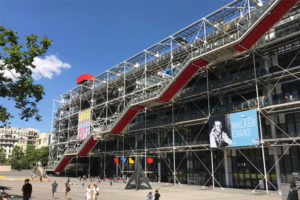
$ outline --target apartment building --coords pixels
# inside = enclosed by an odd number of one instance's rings
[[[19,146],[21,147],[24,152],[29,144],[30,145],[36,146],[36,142],[38,137],[39,137],[39,131],[38,129],[30,128],[19,128],[15,127],[5,126],[4,127],[0,127],[0,148],[4,149],[6,154],[6,158],[8,158],[12,153],[12,151],[15,146]]]
[[[51,138],[51,133],[49,132],[46,132],[39,134],[39,136],[36,142],[36,148],[38,149],[42,147],[46,147],[49,146],[51,140],[50,136]]]

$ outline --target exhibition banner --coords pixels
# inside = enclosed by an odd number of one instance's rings
[[[245,146],[258,145],[259,143],[259,133],[258,129],[257,110],[253,109],[251,110],[235,113],[230,114],[230,124],[232,139],[232,146],[236,147],[239,146]]]
[[[89,135],[90,131],[90,109],[89,109],[79,112],[78,119],[78,128],[77,139],[84,139]]]
[[[209,125],[210,135],[209,133],[210,141],[210,147],[212,148],[229,147],[250,146],[259,144],[258,119],[257,121],[257,109],[253,109],[251,110],[219,116],[209,118]]]

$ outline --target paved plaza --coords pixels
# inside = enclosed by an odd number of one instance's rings
[[[253,200],[251,199],[260,200],[280,200],[281,198],[276,191],[271,191],[268,196],[264,191],[251,192],[251,190],[232,189],[224,188],[224,190],[217,188],[214,189],[210,188],[203,188],[198,185],[178,185],[174,186],[170,184],[162,183],[152,183],[152,193],[156,189],[158,189],[161,195],[161,200],[214,200],[212,199],[221,200]],[[122,182],[114,183],[111,187],[108,181],[101,181],[99,186],[100,190],[100,200],[112,200],[116,199],[121,200],[147,200],[146,196],[150,190],[124,190],[125,184]],[[55,179],[58,183],[57,199],[65,199],[64,195],[65,191],[65,183],[68,178],[58,177],[51,177],[51,182],[45,181],[41,183],[37,181],[30,181],[33,186],[33,191],[32,200],[47,200],[51,199],[51,184]],[[0,177],[0,186],[8,187],[6,192],[16,197],[13,199],[21,199],[22,192],[21,191],[24,177],[16,177],[6,176],[4,177]],[[90,181],[86,181],[84,187],[82,187],[82,182],[75,178],[71,178],[71,183],[75,182],[75,186],[73,183],[71,186],[70,199],[75,200],[85,200],[84,195],[87,185],[91,183]],[[92,183],[96,183],[94,180]]]

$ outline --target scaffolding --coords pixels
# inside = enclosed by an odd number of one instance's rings
[[[299,56],[300,42],[298,38],[300,31],[300,8],[296,0],[268,0],[264,1],[248,0],[236,0],[161,41],[92,79],[63,94],[53,101],[52,140],[49,157],[48,170],[63,172],[69,163],[69,170],[75,165],[77,174],[79,157],[88,157],[89,175],[91,170],[91,160],[95,162],[99,161],[103,176],[106,176],[110,158],[140,154],[145,156],[144,166],[145,174],[151,176],[145,157],[154,157],[157,164],[155,181],[165,180],[174,184],[184,182],[191,184],[212,185],[212,187],[225,185],[230,187],[236,175],[230,176],[229,162],[233,162],[229,156],[239,155],[258,171],[257,179],[264,180],[265,188],[279,189],[280,179],[279,172],[277,147],[287,146],[282,153],[282,158],[292,145],[299,145],[300,134],[293,136],[276,123],[276,115],[300,111],[298,96],[274,98],[274,90],[280,90],[278,85],[299,80]],[[252,109],[257,107],[260,126],[260,146],[250,148],[261,149],[262,168],[256,166],[255,161],[250,159],[241,148],[214,150],[209,148],[207,121],[212,116]],[[86,139],[77,139],[79,112],[87,109],[91,109],[91,131]],[[186,175],[183,182],[181,164],[186,162],[186,169],[193,168],[192,158],[196,159],[201,169],[198,174]],[[297,52],[287,64],[279,64],[279,55],[290,51]],[[276,161],[273,166],[266,166],[265,151],[272,149]],[[116,176],[130,170],[131,166],[123,164],[121,170],[116,170]],[[270,180],[269,173],[276,168],[276,184]],[[225,177],[219,177],[223,169]],[[269,131],[265,129],[266,125],[271,127]],[[277,137],[278,129],[282,137]],[[162,165],[166,174],[162,174]]]

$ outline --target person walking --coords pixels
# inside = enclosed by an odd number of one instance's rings
[[[65,185],[66,186],[65,190],[66,188],[65,198],[68,199],[69,198],[71,189],[69,181],[67,181]]]
[[[85,200],[92,200],[92,194],[93,192],[90,184],[89,184],[85,194]]]
[[[23,200],[29,200],[31,198],[32,190],[32,186],[29,182],[29,179],[25,179],[24,184],[22,188],[23,196]]]
[[[150,191],[147,196],[148,200],[152,200],[153,198],[152,192]]]
[[[158,191],[157,189],[155,192],[154,198],[155,196],[154,200],[159,200],[160,196],[159,192]]]
[[[98,200],[98,198],[100,191],[96,184],[94,184],[93,191],[93,200]]]
[[[55,180],[52,185],[52,198],[55,199],[56,197],[56,192],[58,185],[56,182],[56,180]]]

